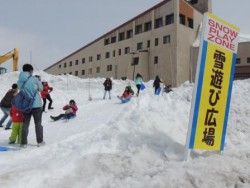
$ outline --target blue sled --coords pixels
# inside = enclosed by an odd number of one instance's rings
[[[142,82],[140,89],[140,90],[144,90],[145,88],[145,86]]]
[[[118,96],[117,95],[118,99],[120,99],[122,103],[126,103],[130,101],[131,98],[123,99],[122,97]]]
[[[161,87],[159,87],[156,91],[155,95],[159,95],[161,92]]]
[[[76,116],[72,116],[68,119],[72,119],[76,118]]]
[[[130,98],[126,99],[121,99],[122,103],[126,103],[130,101]]]
[[[0,147],[0,152],[3,151],[17,150],[19,149],[12,148],[1,146]]]
[[[69,119],[65,118],[60,119],[64,121],[64,122],[68,122],[68,121],[76,118],[76,116],[71,116]]]

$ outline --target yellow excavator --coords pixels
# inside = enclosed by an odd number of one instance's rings
[[[5,54],[1,56],[0,57],[0,65],[9,60],[9,59],[13,59],[13,71],[18,71],[18,62],[19,52],[17,48],[13,48],[15,49],[13,50],[12,51]]]

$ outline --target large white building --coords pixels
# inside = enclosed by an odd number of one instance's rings
[[[192,46],[196,38],[199,26],[202,20],[204,12],[211,11],[211,0],[163,0],[163,1],[100,37],[85,46],[62,59],[46,69],[45,71],[52,74],[70,74],[84,78],[92,77],[112,77],[116,79],[133,79],[136,73],[140,73],[145,81],[153,79],[158,75],[166,82],[175,86],[193,78],[195,73],[194,63],[191,59],[192,55]]]

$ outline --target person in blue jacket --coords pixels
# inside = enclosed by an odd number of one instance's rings
[[[36,139],[38,144],[37,147],[44,145],[45,143],[43,139],[43,127],[41,123],[42,123],[42,103],[41,98],[39,93],[43,90],[43,86],[41,82],[37,77],[33,76],[32,77],[33,72],[33,68],[32,65],[28,64],[24,64],[23,66],[23,70],[24,71],[19,74],[19,78],[17,84],[19,89],[23,91],[29,96],[33,98],[34,96],[34,100],[31,112],[27,113],[23,113],[23,125],[22,132],[21,147],[27,147],[27,139],[28,135],[31,116],[33,116],[35,124]],[[24,83],[25,82],[26,82],[23,88],[22,87]]]
[[[134,81],[136,85],[137,89],[136,97],[137,95],[138,97],[141,87],[142,81],[142,77],[138,72]]]

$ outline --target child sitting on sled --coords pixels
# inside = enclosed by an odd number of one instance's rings
[[[126,86],[125,90],[122,95],[123,96],[116,96],[123,102],[128,102],[133,95],[134,95],[134,91],[132,90],[131,86]]]
[[[63,108],[64,111],[65,109],[65,113],[61,114],[57,116],[50,116],[50,118],[54,120],[55,121],[56,121],[60,119],[70,119],[75,117],[76,116],[76,112],[78,109],[78,108],[74,100],[70,100],[68,105],[65,105]]]

